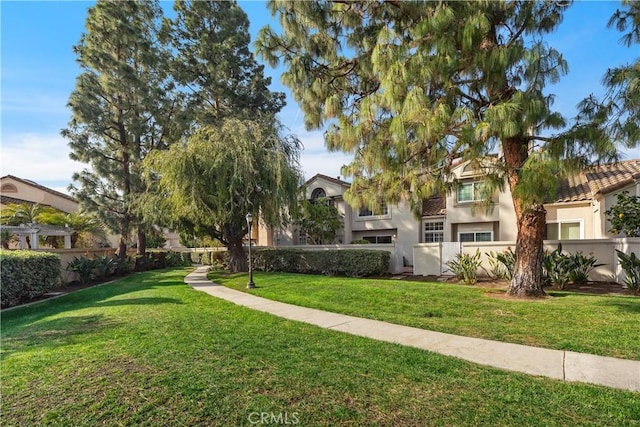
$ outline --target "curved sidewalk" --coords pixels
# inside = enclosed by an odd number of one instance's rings
[[[640,361],[627,360],[568,351],[555,350],[454,335],[339,314],[277,302],[215,284],[207,279],[208,266],[198,268],[185,277],[185,282],[194,288],[218,298],[224,299],[233,303],[288,319],[300,321],[325,328],[383,341],[414,347],[492,367],[562,380],[590,383],[627,390],[640,391]]]

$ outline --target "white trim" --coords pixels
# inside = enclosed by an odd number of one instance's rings
[[[422,230],[421,241],[423,242],[427,242],[427,238],[426,237],[427,233],[434,235],[438,234],[442,235],[442,240],[436,240],[433,242],[428,242],[430,243],[444,242],[445,226],[445,222],[444,218],[434,218],[429,220],[423,220],[421,223],[421,232]],[[426,224],[442,224],[442,230],[425,230]]]

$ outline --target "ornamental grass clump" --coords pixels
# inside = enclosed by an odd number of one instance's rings
[[[475,285],[477,282],[477,271],[481,266],[480,253],[478,249],[474,255],[460,253],[456,255],[456,258],[447,262],[447,265],[451,271],[460,281],[463,285]]]
[[[636,295],[640,295],[640,258],[637,257],[635,253],[627,254],[619,250],[616,250],[621,266],[625,273],[625,279],[624,283],[630,291],[631,291]]]

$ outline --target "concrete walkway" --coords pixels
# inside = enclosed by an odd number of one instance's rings
[[[230,302],[292,320],[300,321],[324,328],[393,343],[414,347],[492,367],[562,380],[590,383],[628,390],[640,391],[640,361],[619,359],[575,352],[549,349],[453,335],[318,310],[274,301],[231,289],[213,283],[206,278],[209,267],[199,267],[185,278],[185,282],[194,288]]]

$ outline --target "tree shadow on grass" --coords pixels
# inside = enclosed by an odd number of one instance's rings
[[[64,345],[71,345],[85,340],[87,334],[95,334],[99,332],[115,326],[119,323],[101,314],[96,315],[74,316],[63,317],[29,324],[18,328],[8,336],[3,336],[1,353],[4,357],[21,349],[27,350],[37,347],[56,347]]]
[[[94,307],[102,307],[120,305],[145,305],[169,303],[176,304],[181,303],[179,299],[167,298],[131,298],[127,299],[125,294],[167,286],[184,285],[183,278],[178,278],[173,275],[167,276],[166,271],[158,270],[153,272],[137,273],[118,279],[112,283],[107,283],[67,294],[54,299],[43,300],[35,304],[2,311],[1,316],[3,331],[12,328],[15,323],[17,327],[30,325],[44,318],[57,315],[62,313]]]
[[[632,313],[636,313],[640,314],[640,298],[636,297],[635,298],[631,297],[632,298],[626,298],[613,301],[606,301],[602,303],[602,305],[618,307],[621,311],[626,311]]]
[[[184,304],[181,300],[173,298],[155,297],[150,297],[148,298],[144,297],[142,298],[131,298],[117,299],[99,302],[94,305],[96,307],[107,307],[111,306],[132,305],[148,305],[171,304]]]

